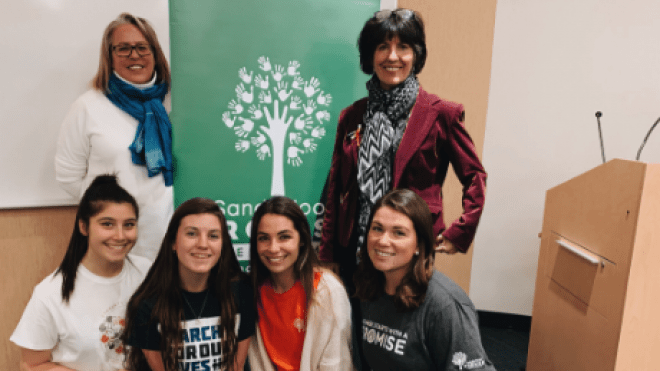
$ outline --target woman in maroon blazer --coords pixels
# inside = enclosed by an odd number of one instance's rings
[[[419,14],[409,9],[381,10],[367,21],[358,39],[362,72],[373,76],[367,83],[368,97],[357,101],[342,111],[338,125],[335,145],[327,187],[327,197],[320,249],[320,257],[323,261],[337,264],[342,278],[350,289],[356,264],[356,254],[365,239],[369,214],[376,201],[390,190],[398,188],[410,188],[424,199],[432,212],[434,232],[436,236],[436,251],[445,253],[466,252],[474,237],[484,203],[486,184],[486,173],[477,155],[475,147],[463,124],[464,112],[462,105],[442,99],[421,89],[416,76],[424,66],[427,54],[423,22]],[[463,214],[446,228],[443,219],[442,188],[450,162],[463,187]]]

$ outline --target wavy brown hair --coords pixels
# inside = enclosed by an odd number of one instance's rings
[[[222,230],[222,246],[219,261],[211,270],[208,280],[208,288],[220,301],[219,329],[223,329],[221,343],[222,353],[221,369],[229,369],[233,366],[237,350],[237,340],[235,332],[235,317],[238,307],[231,289],[231,282],[247,278],[242,272],[234,251],[224,215],[215,202],[205,198],[194,198],[184,202],[175,210],[155,261],[143,282],[132,296],[127,306],[126,321],[126,330],[123,335],[123,340],[126,345],[135,331],[137,310],[144,301],[155,301],[150,320],[159,324],[161,336],[160,350],[166,371],[178,369],[177,351],[182,347],[183,332],[180,324],[184,319],[182,292],[177,254],[173,253],[173,248],[182,219],[188,215],[211,214],[218,217]],[[129,370],[150,370],[142,349],[131,348],[128,352],[127,362]]]
[[[313,285],[315,268],[319,267],[319,260],[312,245],[310,228],[306,216],[297,204],[289,198],[282,196],[275,196],[261,203],[253,216],[251,227],[250,248],[250,273],[254,289],[254,302],[257,308],[262,304],[258,289],[272,276],[270,272],[260,259],[257,249],[258,228],[261,220],[265,214],[272,214],[281,215],[291,220],[300,237],[300,245],[298,257],[294,265],[295,278],[300,280],[306,295],[306,310],[312,301],[314,289]],[[258,309],[255,313],[258,317]]]
[[[433,225],[430,211],[424,200],[413,191],[406,189],[398,189],[389,192],[375,203],[369,218],[368,226],[371,227],[374,215],[381,207],[388,207],[407,216],[412,221],[416,235],[419,249],[419,255],[413,255],[410,268],[403,278],[394,295],[394,299],[397,309],[404,312],[416,309],[423,303],[428,285],[433,271],[434,257],[434,242]],[[371,301],[375,300],[384,294],[385,280],[385,275],[374,267],[367,250],[368,237],[365,241],[359,253],[360,260],[354,278],[356,289],[356,297],[363,301]]]
[[[113,71],[112,66],[113,57],[112,50],[112,40],[113,32],[119,27],[126,24],[133,25],[139,29],[151,47],[155,61],[154,70],[157,72],[156,83],[165,83],[171,87],[171,77],[169,65],[164,53],[158,40],[156,33],[151,25],[146,19],[135,16],[129,13],[122,13],[106,27],[102,38],[102,42],[100,52],[99,66],[96,74],[92,80],[92,86],[99,91],[104,92],[108,89],[108,83],[110,76]]]
[[[75,286],[75,282],[77,270],[83,258],[86,254],[88,250],[88,237],[82,234],[80,227],[80,223],[85,225],[89,230],[89,222],[91,218],[101,212],[105,208],[108,203],[126,203],[132,206],[137,220],[139,213],[139,209],[135,198],[119,185],[115,175],[99,175],[92,182],[84,193],[78,206],[73,230],[66,253],[60,265],[54,275],[61,274],[63,278],[62,283],[62,298],[65,303],[68,303]]]

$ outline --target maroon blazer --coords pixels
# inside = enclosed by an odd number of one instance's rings
[[[466,252],[474,237],[484,204],[486,187],[486,173],[477,155],[475,147],[463,124],[464,110],[461,104],[447,101],[426,92],[420,87],[419,93],[395,157],[392,189],[407,188],[414,191],[426,201],[432,214],[434,232],[437,236],[440,232],[462,252]],[[327,198],[320,249],[320,258],[324,261],[333,261],[333,248],[346,248],[356,227],[359,188],[357,182],[358,141],[359,135],[355,135],[358,125],[362,124],[368,98],[363,98],[341,111],[328,182]],[[443,219],[442,187],[446,177],[449,162],[463,186],[463,214],[446,229]]]

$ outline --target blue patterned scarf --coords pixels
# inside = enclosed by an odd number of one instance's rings
[[[149,177],[155,176],[162,172],[166,186],[172,186],[173,179],[171,124],[162,102],[168,90],[167,83],[160,83],[143,90],[134,87],[120,79],[112,73],[109,80],[106,97],[118,107],[133,117],[139,122],[134,140],[129,148],[131,152],[133,163],[137,165],[146,165]]]

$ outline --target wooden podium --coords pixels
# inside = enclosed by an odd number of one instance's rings
[[[660,370],[660,165],[621,160],[612,160],[547,191],[535,292],[527,367],[528,371],[557,371]]]

